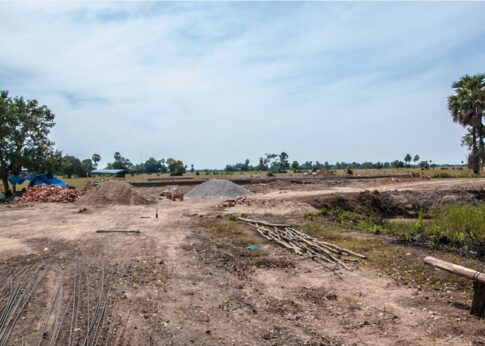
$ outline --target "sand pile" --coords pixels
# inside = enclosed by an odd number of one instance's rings
[[[79,202],[84,204],[101,205],[115,204],[120,205],[145,205],[155,203],[154,199],[135,190],[130,184],[120,181],[107,181],[90,190],[83,196],[79,200]]]
[[[243,196],[252,194],[252,192],[247,189],[236,184],[228,180],[222,179],[211,179],[195,187],[185,194],[186,197],[195,198],[225,198]]]

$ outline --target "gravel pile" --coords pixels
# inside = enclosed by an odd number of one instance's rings
[[[236,197],[241,196],[252,195],[252,192],[247,189],[236,184],[228,180],[222,179],[211,179],[195,187],[185,194],[186,197],[195,198],[225,198]]]
[[[121,181],[107,181],[90,190],[83,196],[78,201],[83,204],[100,205],[108,205],[112,204],[119,205],[145,205],[155,203],[154,199],[137,191],[128,183]]]

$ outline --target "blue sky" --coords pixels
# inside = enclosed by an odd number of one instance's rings
[[[452,92],[451,83],[463,74],[485,73],[485,3],[439,2],[177,2],[41,2],[1,2],[0,7],[0,45],[0,88],[45,103],[57,116],[52,138],[64,153],[84,158],[100,152],[104,163],[111,161],[114,152],[119,151],[136,163],[151,156],[158,158],[176,157],[198,168],[216,168],[248,158],[253,163],[266,152],[288,152],[291,160],[348,161],[390,161],[403,158],[407,152],[441,163],[456,163],[466,159],[466,150],[459,145],[463,129],[452,122],[446,106],[446,99]]]

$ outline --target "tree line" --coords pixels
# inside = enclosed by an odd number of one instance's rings
[[[47,137],[54,124],[55,116],[47,106],[39,104],[37,100],[30,100],[17,96],[13,97],[6,91],[0,91],[0,176],[5,192],[9,192],[8,176],[26,172],[47,172],[69,176],[87,176],[102,161],[99,153],[82,160],[70,155],[62,155],[62,152],[55,150],[54,143]],[[451,85],[455,92],[448,99],[448,107],[453,121],[463,126],[466,132],[462,139],[462,145],[468,147],[469,151],[467,162],[469,167],[475,174],[479,174],[485,162],[485,128],[482,121],[485,116],[485,74],[464,75]],[[404,159],[391,162],[370,162],[356,163],[338,162],[333,164],[308,161],[301,163],[294,161],[290,163],[288,154],[283,152],[279,154],[268,153],[261,157],[256,165],[251,165],[249,160],[231,165],[227,165],[225,170],[229,172],[252,171],[285,172],[289,170],[348,169],[370,169],[411,167],[411,160],[417,166],[423,169],[436,166],[432,161],[423,161],[416,155],[407,154]],[[187,167],[182,161],[171,158],[158,160],[152,157],[143,163],[135,164],[117,152],[112,163],[108,164],[106,168],[119,168],[135,173],[169,173],[173,175],[182,175],[187,171]],[[191,164],[190,172],[196,171]]]
[[[174,176],[179,175],[183,175],[186,171],[187,166],[180,160],[176,160],[172,158],[157,160],[151,156],[145,163],[133,164],[129,159],[122,156],[120,152],[116,152],[113,157],[113,162],[108,163],[104,169],[118,169],[126,171],[128,173],[138,174],[147,173],[169,173]],[[53,174],[65,176],[69,178],[73,176],[80,177],[87,177],[91,176],[92,172],[98,168],[99,163],[102,159],[100,155],[96,153],[89,158],[82,160],[70,155],[63,156],[60,152],[56,152],[53,158],[51,158],[54,162],[50,164],[49,172]]]
[[[295,160],[290,163],[289,156],[285,151],[280,154],[270,154],[266,153],[262,158],[261,156],[257,165],[250,165],[250,160],[246,159],[243,163],[239,163],[226,165],[224,171],[231,172],[244,172],[259,171],[277,173],[285,173],[289,171],[317,171],[321,169],[333,170],[336,169],[374,169],[397,168],[409,168],[413,167],[417,168],[426,169],[437,167],[431,160],[427,161],[420,160],[420,156],[415,154],[414,159],[410,154],[406,154],[403,160],[395,160],[391,162],[338,162],[331,164],[327,161],[322,163],[318,161],[307,161],[300,163]],[[410,164],[412,160],[415,164]]]

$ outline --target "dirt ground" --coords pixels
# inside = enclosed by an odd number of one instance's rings
[[[314,208],[303,199],[323,195],[375,191],[440,191],[450,189],[485,189],[485,179],[405,180],[378,179],[323,183],[310,185],[290,184],[248,186],[255,194],[251,205],[222,210],[216,207],[220,200],[159,201],[154,205],[97,207],[74,204],[12,204],[0,206],[0,300],[4,298],[13,279],[23,268],[39,265],[39,282],[11,332],[8,345],[56,344],[115,345],[448,345],[485,345],[485,322],[469,315],[471,289],[459,292],[452,290],[433,290],[401,284],[390,275],[359,262],[353,271],[331,271],[312,261],[295,255],[260,238],[246,225],[235,222],[225,224],[220,215],[242,212],[262,219],[286,221],[299,218]],[[250,243],[260,244],[263,255],[254,254],[217,229],[221,222]],[[140,233],[96,233],[96,230],[114,229],[140,230]],[[150,188],[142,191],[157,196],[162,189]]]

